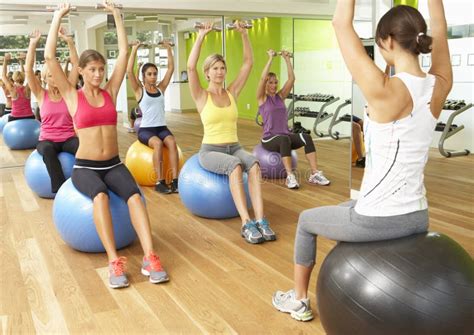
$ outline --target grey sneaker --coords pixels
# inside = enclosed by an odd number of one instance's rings
[[[309,182],[313,184],[317,184],[325,186],[330,184],[330,181],[323,175],[323,171],[317,171],[317,172],[311,175],[310,176],[308,180]]]
[[[286,179],[286,184],[289,189],[298,189],[299,187],[299,185],[296,178],[294,174],[289,174]]]
[[[123,288],[129,286],[129,282],[125,272],[126,257],[119,257],[109,263],[109,287],[114,288]]]
[[[299,321],[309,321],[313,319],[313,315],[312,311],[310,307],[310,302],[308,298],[299,300],[296,300],[295,294],[295,290],[291,290],[287,292],[278,291],[274,293],[272,300],[273,306],[277,309],[282,312],[289,313],[291,317]]]
[[[257,221],[256,224],[257,227],[261,234],[265,240],[266,241],[272,241],[276,240],[276,235],[274,231],[270,228],[268,220],[265,218],[264,217],[261,221]]]
[[[159,257],[152,252],[148,257],[144,257],[142,265],[141,272],[144,275],[149,276],[149,281],[152,283],[160,283],[169,281],[169,278],[166,272],[162,267]]]
[[[256,223],[252,220],[247,220],[246,224],[242,226],[241,231],[241,236],[245,238],[246,241],[250,243],[255,244],[263,243],[265,240],[264,238],[258,229]]]

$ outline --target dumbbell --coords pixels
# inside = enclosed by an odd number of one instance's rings
[[[200,22],[196,22],[194,25],[195,30],[196,29],[199,29],[204,28],[204,24]],[[220,32],[222,31],[222,28],[217,26],[213,26],[212,29],[213,31]]]
[[[229,30],[233,30],[237,28],[237,27],[236,23],[230,23],[226,24],[226,29]],[[245,21],[243,27],[243,28],[247,29],[251,29],[253,26],[253,24]]]
[[[278,50],[277,55],[282,56],[283,52],[284,51],[279,51]],[[289,52],[288,54],[290,58],[293,58],[293,53]]]
[[[46,10],[48,11],[52,11],[59,10],[59,6],[46,6]],[[77,7],[75,6],[70,6],[70,11],[77,11]]]
[[[104,9],[106,5],[99,3],[95,5],[95,9]],[[113,6],[114,8],[123,9],[123,5],[121,4],[113,4]]]

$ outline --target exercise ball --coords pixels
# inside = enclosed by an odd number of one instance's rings
[[[80,192],[74,186],[71,179],[68,179],[61,187],[55,197],[53,207],[53,220],[57,230],[62,238],[68,245],[77,250],[85,252],[104,252],[105,250],[101,241],[97,233],[93,218],[93,203],[91,199]],[[123,248],[131,244],[136,238],[136,234],[131,222],[127,204],[117,195],[113,192],[109,190],[109,204],[111,212],[113,224],[114,236],[117,249]]]
[[[156,172],[153,163],[153,149],[137,141],[135,141],[129,148],[126,155],[125,164],[139,185],[148,186],[154,186],[157,182]],[[163,148],[163,174],[167,183],[171,183],[172,179],[172,172],[171,165],[169,161],[169,150],[165,145]],[[184,159],[180,148],[178,146],[178,173],[184,163]]]
[[[271,179],[286,178],[287,174],[284,166],[279,152],[272,152],[267,150],[263,148],[262,144],[258,144],[253,150],[253,155],[259,160],[261,172],[262,176]],[[295,169],[297,165],[297,154],[295,150],[292,150],[291,153],[292,169]]]
[[[138,133],[141,123],[142,119],[143,118],[139,117],[134,121],[134,126],[133,126],[136,133]]]
[[[3,132],[3,136],[5,144],[11,149],[13,150],[30,149],[35,148],[38,143],[40,130],[40,124],[37,120],[31,119],[21,119],[8,122],[4,127]]]
[[[186,208],[194,214],[201,217],[219,219],[235,217],[239,215],[234,203],[230,190],[228,176],[218,174],[208,171],[200,166],[198,153],[187,160],[180,172],[178,184],[179,190],[179,195]],[[248,190],[247,173],[243,174],[244,187],[246,195],[248,209],[251,205]]]
[[[44,198],[54,198],[56,193],[52,193],[51,186],[51,180],[42,156],[36,149],[29,156],[25,164],[25,168],[24,172],[27,183],[31,189],[41,197]],[[62,170],[66,179],[71,176],[75,160],[75,156],[66,152],[59,152],[58,158],[61,164]]]
[[[328,254],[321,267],[317,284],[317,301],[321,322],[327,334],[393,335],[397,334],[436,335],[440,334],[453,335],[471,334],[474,330],[474,261],[460,245],[446,235],[430,232],[392,240],[362,243],[353,243],[341,242]]]
[[[10,114],[6,114],[1,117],[0,118],[0,134],[4,133],[3,132],[3,129],[6,124],[8,121],[8,115]]]

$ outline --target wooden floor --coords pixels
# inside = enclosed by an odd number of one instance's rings
[[[139,273],[142,253],[138,242],[120,252],[128,258],[131,286],[120,291],[107,288],[106,254],[88,254],[74,251],[65,244],[56,232],[51,219],[52,201],[39,198],[30,191],[23,176],[24,163],[30,151],[9,151],[0,139],[0,330],[4,333],[47,333],[51,334],[84,333],[125,334],[158,333],[225,333],[258,334],[268,333],[305,334],[325,334],[317,315],[314,321],[305,323],[295,321],[287,314],[276,312],[271,304],[271,295],[277,289],[290,289],[292,285],[293,242],[298,215],[304,208],[339,203],[349,197],[349,146],[347,140],[317,142],[320,167],[333,182],[329,187],[310,186],[302,181],[307,167],[303,151],[299,152],[298,168],[303,186],[297,191],[287,190],[282,181],[265,181],[263,187],[265,212],[278,236],[277,242],[249,246],[239,235],[239,219],[209,220],[193,216],[182,206],[178,195],[159,195],[151,188],[143,187],[151,220],[155,246],[172,280],[168,284],[152,285]],[[473,255],[474,251],[473,177],[473,156],[446,159],[433,152],[427,167],[426,180],[430,204],[431,229],[449,234]],[[186,158],[197,152],[202,138],[202,128],[196,114],[174,114],[169,116],[168,122]],[[250,121],[239,121],[239,139],[249,151],[258,142],[260,128]],[[312,277],[310,297],[315,308],[314,287],[321,262],[335,243],[321,238],[317,251],[318,263]],[[120,155],[123,160],[128,146],[137,138],[120,127]]]

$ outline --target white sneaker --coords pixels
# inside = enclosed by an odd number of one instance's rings
[[[289,313],[295,319],[299,321],[308,321],[313,319],[313,315],[312,311],[310,307],[310,302],[308,298],[299,300],[296,299],[295,292],[294,290],[289,290],[291,291],[285,292],[279,291],[275,292],[272,299],[272,303],[275,308],[282,312]]]
[[[289,174],[286,179],[286,184],[289,189],[295,189],[299,188],[299,185],[294,174]]]
[[[135,132],[134,128],[129,127],[128,129],[127,127],[127,132],[130,133],[135,133]]]
[[[311,175],[310,176],[308,180],[309,183],[323,185],[329,185],[330,183],[330,181],[323,175],[323,171],[317,171],[317,172]]]

